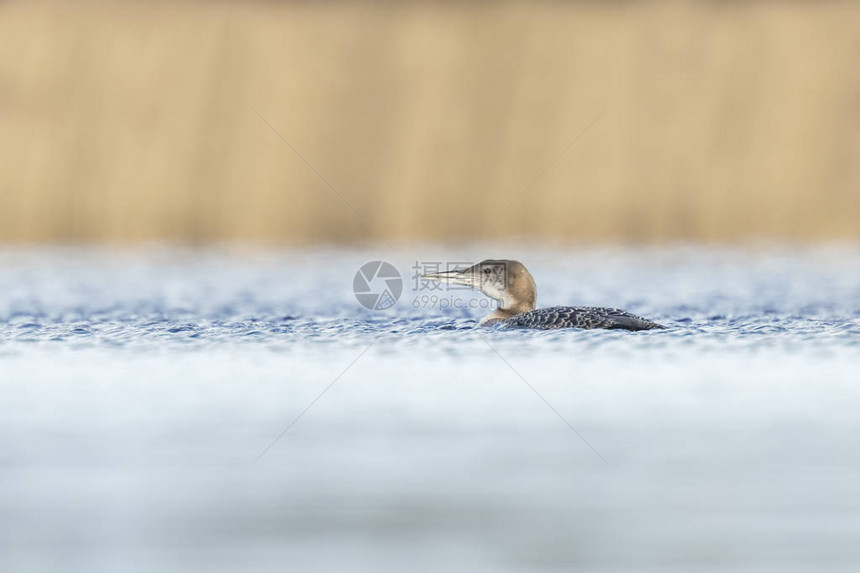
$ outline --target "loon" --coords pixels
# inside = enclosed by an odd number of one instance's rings
[[[617,308],[587,307],[570,307],[560,306],[536,309],[536,286],[532,276],[521,262],[510,260],[493,260],[489,259],[465,269],[423,274],[422,278],[451,284],[471,287],[497,300],[500,305],[493,313],[483,318],[479,324],[485,326],[500,324],[504,326],[545,330],[565,328],[596,329],[621,329],[633,331],[659,329],[667,327]]]

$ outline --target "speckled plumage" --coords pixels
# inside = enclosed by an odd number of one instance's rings
[[[502,320],[492,322],[509,327],[539,329],[544,330],[566,328],[595,329],[621,329],[635,331],[642,330],[661,329],[666,327],[628,312],[614,308],[590,307],[572,307],[558,306],[533,310]]]
[[[545,330],[565,328],[594,329],[622,329],[632,331],[659,329],[666,327],[629,312],[614,308],[590,307],[567,307],[561,306],[536,309],[537,289],[533,278],[523,264],[518,261],[501,259],[488,259],[464,269],[430,273],[423,275],[424,279],[471,287],[497,300],[499,305],[494,312],[480,321],[481,326],[498,325],[509,327]]]

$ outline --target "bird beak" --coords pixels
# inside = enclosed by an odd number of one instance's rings
[[[473,274],[458,270],[454,270],[452,271],[447,271],[432,273],[421,275],[422,279],[438,281],[454,285],[474,286]]]

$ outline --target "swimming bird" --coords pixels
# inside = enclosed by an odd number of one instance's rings
[[[564,328],[646,330],[666,328],[661,325],[641,317],[616,308],[559,306],[536,309],[536,285],[532,276],[522,263],[512,260],[494,260],[488,259],[465,269],[423,274],[422,278],[451,284],[468,286],[498,300],[498,307],[494,312],[481,320],[479,324],[485,326],[499,324],[506,326],[546,330]]]

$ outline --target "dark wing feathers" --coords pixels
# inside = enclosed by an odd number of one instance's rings
[[[646,330],[666,328],[661,325],[625,311],[613,308],[589,307],[548,307],[527,312],[502,321],[505,326],[547,330],[560,328],[605,329]]]

